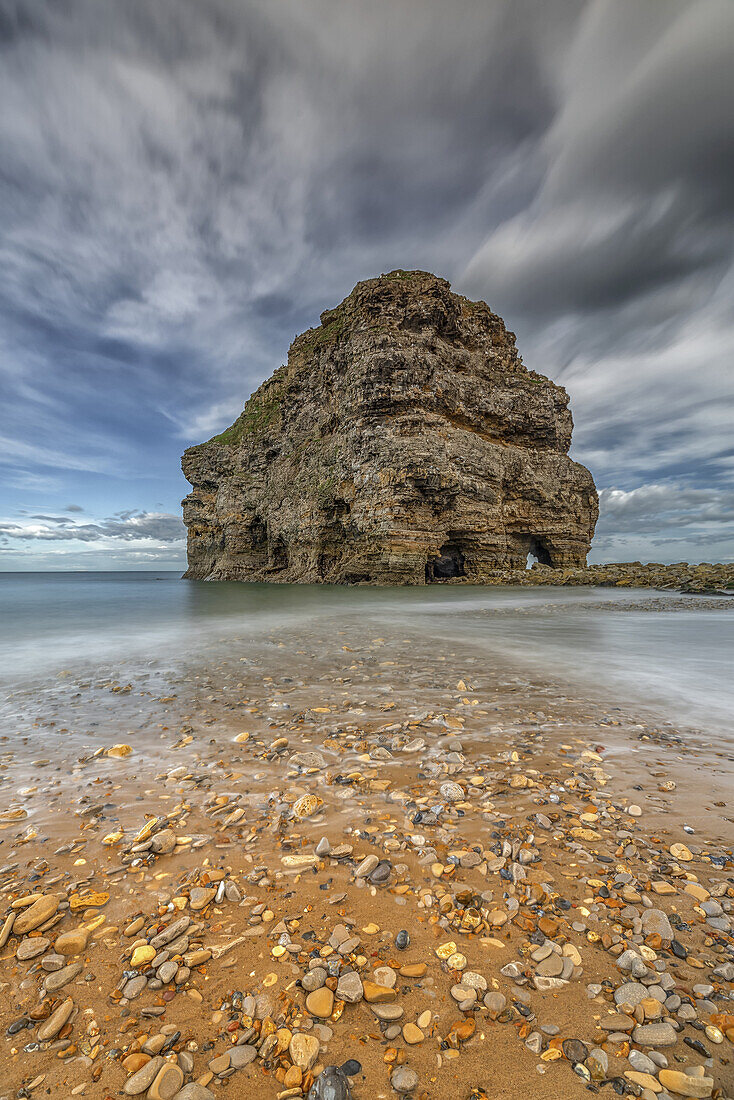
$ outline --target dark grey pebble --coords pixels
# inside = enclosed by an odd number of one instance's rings
[[[351,1092],[349,1086],[348,1078],[340,1068],[335,1066],[328,1066],[318,1077],[309,1091],[306,1100],[351,1100]]]

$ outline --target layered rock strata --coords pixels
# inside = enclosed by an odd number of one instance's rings
[[[487,305],[452,293],[448,282],[425,272],[396,271],[358,284],[340,305],[321,314],[321,325],[295,338],[286,363],[253,393],[235,423],[215,438],[185,451],[181,467],[194,488],[182,504],[188,533],[188,578],[344,583],[421,584],[458,578],[480,581],[501,569],[524,568],[529,555],[551,567],[579,567],[585,564],[598,513],[597,494],[589,471],[568,457],[573,424],[565,390],[522,364],[513,335]]]

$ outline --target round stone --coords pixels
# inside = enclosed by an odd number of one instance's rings
[[[308,994],[306,998],[306,1008],[311,1015],[323,1019],[329,1018],[333,1009],[334,999],[334,994],[328,987],[324,986]]]
[[[298,799],[293,806],[293,814],[297,819],[302,820],[315,814],[323,805],[323,800],[319,797],[312,794],[308,794]]]
[[[325,1068],[316,1080],[307,1095],[307,1100],[351,1100],[351,1095],[348,1078],[340,1068],[332,1065]]]
[[[449,802],[454,802],[463,801],[465,797],[464,791],[460,784],[452,781],[446,781],[440,785],[439,791],[441,798]]]
[[[491,1019],[496,1019],[506,1007],[506,996],[500,992],[488,992],[484,998],[484,1004],[488,1010]]]
[[[402,1032],[404,1040],[410,1045],[414,1045],[422,1042],[425,1036],[418,1026],[416,1024],[409,1022],[404,1025]]]
[[[138,947],[134,950],[131,959],[131,967],[136,969],[142,966],[149,964],[156,956],[156,949],[148,945]]]
[[[240,1069],[250,1064],[256,1057],[258,1052],[254,1046],[245,1044],[238,1046],[234,1046],[229,1053],[229,1063],[231,1068]]]
[[[55,952],[64,956],[74,956],[83,953],[86,949],[90,932],[82,927],[61,933],[56,939],[54,945]]]
[[[564,1056],[572,1063],[584,1062],[588,1056],[588,1049],[584,1043],[577,1039],[568,1039],[563,1041],[562,1048]]]
[[[399,1094],[403,1095],[408,1093],[415,1089],[418,1084],[418,1075],[414,1070],[407,1066],[398,1066],[393,1070],[390,1080],[393,1089]]]

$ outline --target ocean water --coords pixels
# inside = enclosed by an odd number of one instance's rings
[[[138,669],[208,659],[233,650],[246,654],[279,633],[307,641],[325,630],[367,637],[386,631],[409,646],[411,638],[431,639],[437,654],[467,645],[493,665],[514,668],[524,677],[557,683],[606,703],[638,704],[658,719],[722,734],[732,743],[734,706],[734,600],[716,600],[637,590],[439,586],[428,588],[389,588],[212,583],[181,580],[178,573],[158,571],[126,573],[0,573],[0,695],[31,688],[64,672],[124,668],[126,676]]]

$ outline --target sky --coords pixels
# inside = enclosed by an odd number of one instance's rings
[[[576,424],[572,455],[591,469],[600,493],[601,516],[590,560],[731,561],[734,556],[734,65],[734,4],[726,0],[170,0],[0,0],[0,570],[182,568],[186,553],[179,505],[188,488],[178,466],[181,452],[231,424],[249,395],[286,357],[290,341],[363,279],[397,268],[430,270],[449,279],[456,291],[486,300],[515,333],[525,364],[567,387]]]

